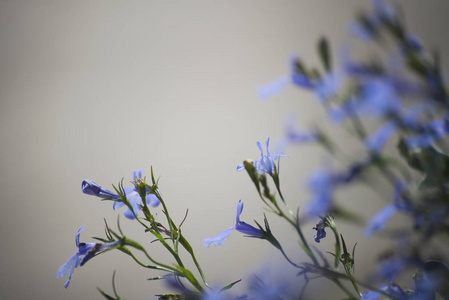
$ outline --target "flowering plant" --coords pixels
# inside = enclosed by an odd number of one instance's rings
[[[80,227],[75,237],[77,251],[57,272],[57,278],[69,274],[64,286],[68,287],[76,268],[82,266],[93,257],[115,249],[129,256],[141,267],[157,271],[159,275],[151,279],[163,279],[177,293],[158,295],[162,299],[302,299],[309,280],[324,278],[342,290],[339,299],[436,299],[436,294],[443,299],[449,299],[449,268],[445,262],[447,258],[447,235],[449,231],[449,157],[445,150],[444,139],[449,131],[449,99],[440,68],[438,55],[429,53],[416,36],[408,32],[396,7],[380,0],[372,0],[373,10],[360,15],[349,27],[351,33],[364,42],[378,44],[385,50],[386,61],[356,61],[350,58],[347,49],[339,56],[339,66],[334,66],[328,41],[322,37],[318,42],[318,54],[322,64],[322,70],[308,67],[298,56],[290,60],[291,74],[258,89],[261,98],[266,99],[280,92],[287,85],[292,84],[313,93],[324,108],[332,124],[346,128],[363,150],[355,151],[348,149],[318,127],[299,131],[291,121],[279,146],[284,151],[290,146],[307,143],[320,144],[337,163],[338,167],[323,166],[310,175],[307,183],[312,197],[307,206],[290,208],[294,204],[283,196],[280,183],[280,159],[289,157],[282,152],[270,153],[268,137],[265,142],[265,150],[260,142],[255,143],[260,151],[260,158],[237,164],[237,171],[246,171],[255,188],[257,194],[268,212],[284,220],[295,232],[294,239],[308,258],[305,262],[297,261],[289,255],[270,229],[268,218],[264,216],[263,223],[248,224],[241,220],[244,206],[243,200],[238,201],[235,225],[226,229],[215,236],[203,240],[204,247],[221,246],[235,230],[249,237],[265,240],[277,249],[296,273],[300,288],[286,285],[276,286],[259,278],[250,280],[250,290],[243,296],[232,295],[232,287],[242,280],[237,280],[217,290],[210,286],[192,247],[181,229],[186,217],[178,224],[170,216],[168,204],[163,198],[151,167],[150,180],[142,176],[143,170],[134,170],[132,187],[125,187],[122,181],[110,191],[90,180],[82,181],[82,192],[113,202],[113,210],[126,206],[125,217],[137,223],[170,253],[174,261],[164,262],[155,260],[147,249],[124,233],[117,221],[117,230],[106,224],[106,238],[95,238],[99,242],[80,243],[80,235],[84,228]],[[355,271],[356,245],[347,245],[337,225],[342,219],[365,227],[365,236],[383,235],[393,242],[391,249],[380,256],[379,269],[374,271],[371,280],[361,279]],[[385,206],[366,221],[360,220],[348,207],[337,202],[337,190],[359,183],[371,184],[371,179],[377,174],[392,191]],[[388,221],[399,213],[408,219],[400,227],[387,230]],[[311,245],[325,239],[334,239],[335,247],[325,251]],[[304,235],[303,230],[313,220],[316,233],[313,237]],[[113,296],[100,289],[101,294],[108,299],[123,299],[118,294],[113,280]],[[195,267],[192,271],[180,255],[180,251],[187,252]],[[407,286],[401,283],[401,276],[413,278],[413,285]],[[397,151],[390,153],[385,150],[387,144],[396,144]],[[162,207],[163,220],[158,219],[155,211]],[[145,260],[139,259],[136,253],[142,254]],[[372,120],[378,129],[371,129]]]

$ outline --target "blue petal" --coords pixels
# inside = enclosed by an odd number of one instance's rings
[[[238,164],[236,170],[237,171],[241,171],[245,169],[245,166],[241,163],[242,164]]]
[[[206,248],[210,247],[210,245],[220,246],[222,244],[226,241],[230,234],[235,228],[233,227],[229,227],[231,228],[226,229],[216,236],[211,238],[207,238],[203,239],[203,246]]]
[[[395,131],[397,127],[395,123],[391,122],[387,122],[382,126],[373,134],[366,138],[364,142],[366,147],[370,150],[379,153],[382,149],[390,137]]]
[[[73,268],[73,266],[76,266],[77,258],[79,255],[80,254],[76,253],[71,257],[70,257],[68,261],[59,268],[56,275],[56,278],[62,277],[66,275],[69,270]]]
[[[147,194],[146,199],[147,204],[153,207],[157,207],[160,203],[160,201],[156,195],[152,194]]]
[[[137,180],[142,178],[142,172],[146,171],[143,169],[136,169],[138,170],[134,170],[133,173],[133,180],[136,181],[137,181]]]
[[[76,240],[75,240],[77,248],[78,246],[79,248],[79,241],[80,233],[85,230],[84,229],[85,226],[81,226],[78,231],[76,235]]]
[[[391,204],[386,206],[375,215],[374,215],[368,223],[368,225],[366,229],[365,234],[366,237],[370,237],[374,232],[379,232],[383,230],[387,222],[394,214],[397,210],[396,206],[393,204]]]
[[[359,299],[362,300],[377,300],[380,295],[380,292],[374,291],[368,291]]]
[[[286,77],[282,77],[266,85],[257,87],[256,91],[258,95],[262,100],[266,100],[275,95],[279,94],[290,82],[290,78]]]

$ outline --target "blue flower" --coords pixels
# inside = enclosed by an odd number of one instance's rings
[[[326,237],[325,227],[328,227],[324,224],[323,220],[321,220],[315,225],[317,226],[312,228],[315,230],[317,230],[317,232],[315,236],[314,234],[314,238],[317,243],[320,243],[320,240]]]
[[[391,136],[396,131],[397,127],[397,125],[393,122],[386,122],[373,134],[366,138],[364,142],[367,149],[373,152],[379,153],[382,149]]]
[[[260,142],[258,140],[256,144],[259,149],[261,153],[261,158],[257,160],[253,161],[253,164],[257,170],[260,174],[268,173],[268,174],[272,175],[274,174],[276,170],[275,165],[275,161],[280,157],[289,157],[280,152],[272,155],[269,151],[268,149],[269,145],[269,138],[267,138],[266,141],[266,154],[264,154],[262,146]],[[239,164],[236,169],[237,171],[241,171],[245,169],[244,165],[243,164]]]
[[[82,183],[82,189],[83,193],[90,195],[91,195],[106,199],[120,199],[120,196],[106,189],[103,189],[101,186],[94,182],[90,180],[85,179]]]
[[[66,288],[69,286],[71,279],[75,269],[76,268],[83,265],[91,258],[100,253],[117,246],[121,242],[105,243],[79,243],[80,232],[84,231],[84,226],[81,226],[77,232],[75,241],[78,248],[78,250],[66,263],[61,266],[57,272],[56,277],[57,278],[64,276],[70,271],[68,279],[63,286]]]
[[[386,77],[370,76],[362,80],[360,87],[360,93],[339,107],[333,107],[330,111],[330,116],[333,121],[340,122],[344,120],[348,117],[352,117],[359,114],[377,118],[383,117],[387,115],[399,115],[401,107],[401,102],[394,84]]]
[[[433,143],[447,135],[449,132],[449,121],[445,119],[441,119],[439,120],[433,120],[424,125],[421,129],[422,133],[408,138],[407,137],[406,142],[407,146],[413,149],[420,148],[430,147]]]
[[[247,235],[251,237],[255,237],[260,238],[264,236],[264,232],[263,231],[252,226],[244,222],[240,221],[240,216],[243,210],[244,203],[240,200],[237,206],[236,223],[234,227],[227,228],[216,236],[211,238],[207,238],[203,239],[203,246],[207,248],[211,245],[219,246],[225,242],[233,230],[236,230]]]
[[[136,214],[137,216],[141,209],[142,200],[137,190],[136,183],[139,179],[141,181],[143,169],[134,170],[133,173],[134,187],[125,187],[124,190],[126,198],[132,206],[132,211],[128,207],[124,214],[128,219],[134,219]],[[82,184],[82,191],[86,194],[95,196],[111,200],[115,199],[120,200],[120,196],[108,190],[101,188],[101,186],[89,180],[84,180]],[[146,198],[147,204],[156,207],[160,204],[160,200],[153,194],[147,193]],[[119,208],[125,205],[122,201],[115,201],[113,205],[113,209]],[[146,191],[149,191],[148,187]]]
[[[408,212],[412,210],[410,204],[405,201],[402,197],[402,193],[406,188],[402,181],[398,180],[395,185],[394,198],[394,203],[390,204],[386,206],[371,218],[365,231],[365,236],[370,237],[373,233],[382,231],[385,227],[385,226],[388,221],[397,211],[401,211]]]
[[[257,87],[256,91],[258,95],[262,100],[266,100],[277,94],[279,94],[287,85],[291,83],[290,78],[289,78],[285,76],[274,80],[274,81],[262,86]]]
[[[313,192],[312,200],[308,207],[307,214],[312,217],[321,216],[325,216],[331,207],[331,203],[332,197],[333,192],[336,187],[343,179],[340,175],[332,173],[332,172],[326,169],[321,169],[309,175],[308,182],[308,188]]]

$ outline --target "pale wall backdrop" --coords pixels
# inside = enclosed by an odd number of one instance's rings
[[[76,250],[74,238],[79,226],[86,225],[80,240],[90,242],[92,236],[103,236],[103,217],[114,227],[116,218],[123,210],[113,211],[112,204],[81,193],[80,184],[85,177],[109,188],[123,178],[129,183],[134,169],[154,167],[155,174],[160,177],[160,187],[175,220],[180,223],[188,207],[189,215],[183,229],[196,251],[210,282],[218,286],[243,278],[267,265],[282,264],[282,257],[266,242],[248,239],[236,231],[222,247],[203,248],[201,241],[233,225],[238,199],[246,201],[242,219],[250,223],[255,219],[261,221],[264,210],[247,175],[235,171],[236,165],[246,158],[257,158],[259,153],[254,143],[269,136],[274,141],[282,136],[285,116],[292,111],[299,114],[302,127],[321,122],[322,110],[310,95],[291,87],[267,102],[261,102],[255,92],[256,87],[287,73],[289,56],[297,52],[311,64],[316,64],[315,41],[322,35],[328,36],[335,48],[354,41],[347,37],[346,26],[357,11],[368,6],[365,1],[96,1],[16,1],[0,0],[0,163],[1,167],[0,238],[0,299],[104,299],[96,290],[97,285],[110,293],[112,272],[117,270],[117,288],[122,297],[129,299],[154,299],[154,295],[165,291],[164,285],[145,280],[159,274],[141,269],[120,253],[113,252],[97,257],[76,272],[67,291],[63,286],[66,279],[55,279],[56,271]],[[401,0],[408,25],[427,45],[439,49],[443,59],[443,67],[448,70],[449,45],[447,40],[448,8],[447,1]],[[312,146],[287,149],[291,158],[283,160],[282,176],[285,195],[291,206],[304,205],[309,196],[304,186],[306,176],[323,162],[324,153]],[[360,256],[366,255],[358,270],[375,266],[373,244],[362,236],[363,229],[352,230],[342,223],[349,245],[358,242]],[[272,215],[268,215],[273,230],[296,261],[303,259],[303,255],[293,251],[297,248],[294,232]],[[122,216],[122,226],[128,235],[144,241],[158,259],[169,259],[160,248],[149,244],[149,237],[135,224]],[[361,187],[352,194],[358,201],[355,206],[368,207],[367,192]],[[331,250],[332,240],[317,245],[323,250]],[[313,222],[304,231],[312,242]],[[323,287],[312,283],[308,298],[313,300],[313,289]],[[371,216],[375,210],[359,209],[364,216]],[[371,205],[376,210],[384,204]],[[238,288],[245,289],[245,281]]]

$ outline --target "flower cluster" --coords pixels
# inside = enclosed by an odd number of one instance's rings
[[[238,202],[235,224],[211,238],[203,238],[203,247],[221,246],[233,231],[268,242],[287,262],[297,275],[292,286],[285,279],[279,286],[262,275],[249,278],[249,295],[235,296],[229,291],[240,279],[222,287],[211,287],[207,281],[193,248],[181,228],[186,218],[177,224],[172,218],[151,169],[151,184],[142,177],[143,170],[134,170],[132,187],[124,187],[122,181],[110,191],[89,180],[82,181],[82,192],[113,202],[113,209],[126,206],[125,217],[139,225],[169,252],[173,260],[169,262],[158,261],[140,243],[123,234],[118,221],[116,233],[106,222],[106,238],[97,238],[98,243],[80,243],[80,234],[85,228],[79,228],[75,241],[77,252],[57,271],[57,278],[70,273],[64,287],[68,287],[75,269],[83,265],[92,258],[107,251],[116,249],[131,257],[139,266],[165,274],[151,279],[165,279],[169,287],[178,294],[157,295],[162,299],[305,299],[308,282],[320,278],[342,289],[339,298],[373,300],[385,297],[389,299],[430,300],[437,294],[443,299],[449,299],[449,268],[447,264],[447,240],[442,239],[449,233],[449,157],[444,143],[449,132],[449,98],[437,58],[431,56],[418,38],[408,31],[396,6],[381,0],[372,0],[372,10],[362,14],[348,25],[349,32],[364,43],[380,45],[385,60],[355,61],[346,47],[338,56],[338,67],[333,64],[331,46],[325,38],[319,40],[317,46],[322,68],[309,67],[298,55],[288,61],[290,73],[257,90],[261,98],[265,100],[281,92],[284,87],[291,84],[314,95],[325,110],[330,124],[347,129],[354,142],[360,146],[355,150],[340,142],[335,136],[327,134],[318,127],[298,130],[293,119],[289,117],[280,148],[314,143],[322,146],[328,162],[335,161],[319,168],[303,181],[310,194],[310,200],[302,207],[291,208],[295,201],[284,196],[281,189],[279,166],[281,157],[288,158],[283,152],[269,150],[269,137],[265,142],[265,150],[260,142],[255,143],[260,151],[260,158],[237,164],[237,171],[245,170],[256,190],[255,194],[269,213],[283,220],[290,230],[282,230],[283,235],[293,234],[291,239],[307,257],[307,261],[298,262],[300,255],[289,249],[288,254],[269,226],[268,218],[264,215],[264,228],[256,222],[257,227],[241,221],[244,203]],[[379,253],[379,261],[368,280],[360,277],[356,270],[356,243],[350,248],[337,225],[341,220],[354,223],[366,237],[357,243],[369,243],[374,234],[389,239],[391,247]],[[361,216],[370,212],[353,209],[354,203],[364,203],[365,199],[345,199],[338,191],[350,188],[356,184],[365,184],[376,192],[383,203],[378,211],[364,220]],[[121,299],[114,287],[114,297],[100,290],[107,299]],[[406,221],[393,224],[389,221],[401,214]],[[413,278],[414,285],[406,286],[400,277]],[[322,249],[330,238],[335,246],[331,249]],[[137,258],[134,252],[139,252],[147,261]],[[193,263],[196,269],[190,270],[186,267]],[[317,232],[312,235],[304,229]],[[191,260],[186,264],[185,255]],[[154,213],[161,207],[162,213]]]

